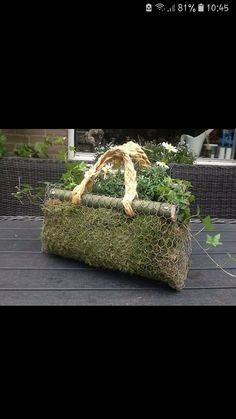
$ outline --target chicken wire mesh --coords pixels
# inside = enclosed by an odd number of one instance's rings
[[[143,165],[149,165],[150,163],[139,146],[133,144],[117,147],[106,152],[87,173],[83,181],[72,191],[66,191],[58,188],[58,185],[49,185],[43,207],[44,219],[42,233],[42,242],[44,251],[57,255],[77,260],[97,268],[106,268],[137,275],[147,278],[164,282],[174,289],[180,290],[184,285],[190,265],[191,244],[190,223],[186,221],[180,223],[177,218],[178,210],[177,206],[164,202],[156,202],[138,199],[136,191],[137,184],[135,171],[130,156]],[[125,167],[125,193],[124,198],[116,198],[88,193],[95,179],[106,162],[115,156],[116,160],[122,160]]]

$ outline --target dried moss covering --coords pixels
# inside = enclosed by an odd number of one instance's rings
[[[163,217],[152,215],[137,215],[133,217],[126,216],[122,210],[102,208],[91,208],[81,205],[75,206],[70,203],[54,199],[48,199],[43,206],[44,220],[42,235],[43,248],[46,252],[81,261],[91,266],[112,269],[166,282],[173,288],[181,289],[187,276],[191,249],[191,241],[189,227],[186,223],[174,223]]]

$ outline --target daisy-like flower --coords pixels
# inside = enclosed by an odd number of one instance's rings
[[[114,175],[118,172],[117,171],[116,169],[113,169],[113,165],[109,163],[105,165],[102,169],[104,177],[105,180],[108,176],[110,176]]]
[[[175,153],[177,152],[177,148],[173,146],[172,145],[172,144],[164,142],[163,141],[162,146],[170,152],[174,152]]]
[[[168,168],[170,167],[163,162],[161,162],[157,161],[156,164],[158,166],[166,169],[170,169]]]

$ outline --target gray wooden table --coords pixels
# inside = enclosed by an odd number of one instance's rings
[[[218,269],[214,265],[202,252],[200,248],[193,243],[192,264],[185,288],[179,292],[173,290],[164,284],[112,271],[93,269],[81,263],[42,253],[41,249],[40,232],[42,221],[38,220],[22,220],[0,219],[0,305],[96,305],[109,306],[113,305],[130,306],[149,306],[208,305],[236,305],[236,278],[228,276]],[[229,222],[216,225],[216,231],[221,233],[223,245],[214,249],[210,252],[217,262],[225,263],[225,268],[236,275],[236,262],[228,259],[227,252],[236,258],[236,222]],[[199,231],[201,225],[193,222],[192,227],[193,232]],[[198,234],[198,238],[204,245],[205,232]]]

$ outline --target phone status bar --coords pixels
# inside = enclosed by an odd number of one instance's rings
[[[168,6],[163,3],[149,3],[149,2],[145,4],[145,9],[147,14],[155,13],[156,14],[171,14],[175,13],[182,14],[202,14],[206,13],[225,14],[229,14],[230,10],[230,3],[224,3],[221,4],[217,3],[210,3],[206,4],[200,3],[174,3]]]

